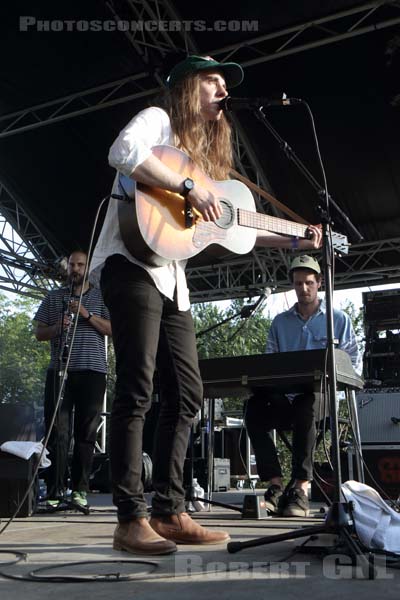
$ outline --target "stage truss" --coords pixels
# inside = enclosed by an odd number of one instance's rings
[[[195,53],[198,49],[192,36],[186,32],[138,32],[124,32],[138,56],[148,69],[140,73],[62,97],[0,117],[0,138],[21,135],[25,132],[133,100],[152,96],[161,90],[161,81],[153,58],[158,55],[158,63],[170,52],[179,49]],[[376,0],[357,7],[249,39],[244,42],[207,51],[220,60],[236,60],[246,68],[289,55],[310,50],[400,23],[400,3]],[[59,279],[61,262],[65,251],[46,235],[24,208],[25,203],[4,182],[0,182],[0,289],[39,298]],[[273,286],[278,292],[288,288],[287,267],[290,255],[282,250],[256,249],[245,257],[228,257],[223,263],[188,269],[188,280],[193,303],[253,295],[266,286]],[[348,256],[338,257],[335,285],[337,289],[400,282],[400,238],[385,240],[352,245]],[[237,170],[272,194],[267,177],[236,117],[236,132],[235,143]],[[169,0],[124,0],[124,8],[135,20],[182,20]],[[258,211],[285,216],[259,196],[256,200]],[[113,18],[117,20],[121,18],[110,1],[107,5]]]

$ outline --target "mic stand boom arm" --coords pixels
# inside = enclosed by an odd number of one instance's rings
[[[245,319],[250,317],[260,305],[262,301],[268,297],[272,292],[272,288],[266,288],[254,304],[242,306],[240,310],[236,313],[224,319],[197,333],[196,336],[198,338],[218,328],[228,322],[240,316],[241,318]]]
[[[253,111],[255,116],[259,119],[278,142],[281,149],[289,160],[294,163],[298,169],[316,191],[320,199],[325,198],[325,190],[319,183],[296,154],[286,140],[284,140],[267,119],[261,107],[258,109]],[[354,239],[358,242],[362,241],[363,237],[348,217],[336,203],[329,194],[326,200],[326,206],[334,207],[339,219],[345,227],[353,233]],[[321,205],[318,210],[323,211],[323,209]]]

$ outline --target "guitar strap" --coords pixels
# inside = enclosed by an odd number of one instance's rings
[[[309,223],[302,217],[298,215],[293,211],[270,194],[251,181],[246,177],[242,175],[234,169],[231,169],[229,174],[243,183],[248,187],[268,201],[281,211],[291,217],[296,222],[308,225]]]

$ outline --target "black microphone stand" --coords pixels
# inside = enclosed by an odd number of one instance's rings
[[[199,500],[211,506],[212,505],[230,509],[239,512],[243,511],[236,506],[212,500],[212,496],[214,465],[214,402],[210,402],[209,407],[209,417],[208,415],[209,429],[207,438],[208,452],[208,461],[207,470],[208,474],[207,489],[208,498],[198,498],[194,496],[193,489],[194,463],[194,451],[193,436],[194,438],[193,425],[191,431],[191,450],[189,462],[189,476],[192,481],[185,500],[193,502]],[[242,306],[240,310],[234,314],[211,326],[197,333],[195,338],[199,338],[208,333],[218,328],[228,322],[238,317],[245,319],[250,318],[256,311],[260,309],[264,301],[271,295],[273,287],[266,287],[262,292],[256,302],[252,304]]]
[[[311,184],[317,192],[318,200],[317,211],[322,224],[323,258],[323,265],[325,285],[327,326],[327,362],[328,390],[332,439],[333,497],[324,524],[301,528],[289,533],[267,536],[244,542],[229,542],[227,548],[230,553],[235,553],[243,549],[283,541],[321,534],[333,534],[337,536],[341,546],[347,549],[355,565],[360,564],[364,574],[368,579],[373,579],[375,574],[370,555],[364,555],[356,537],[350,503],[341,501],[341,489],[342,481],[341,476],[339,438],[338,431],[338,414],[336,400],[337,385],[334,347],[333,290],[332,276],[333,270],[333,250],[331,244],[331,230],[330,205],[333,205],[349,228],[350,222],[348,218],[331,199],[328,193],[325,179],[325,188],[321,187],[313,176],[297,156],[289,145],[270,124],[261,107],[253,112],[257,117],[273,135],[289,160],[295,164],[299,170]],[[361,236],[351,223],[351,228],[359,240]]]
[[[240,316],[241,318],[246,319],[250,317],[271,292],[271,288],[267,288],[259,297],[255,303],[250,305],[245,305],[236,313],[209,327],[201,331],[196,334],[196,338],[201,337],[207,333],[216,329],[228,322]],[[270,293],[267,294],[266,290]]]

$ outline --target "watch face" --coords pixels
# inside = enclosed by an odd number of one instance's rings
[[[190,192],[193,188],[194,187],[194,183],[192,179],[188,178],[184,180],[184,193],[186,194]]]

